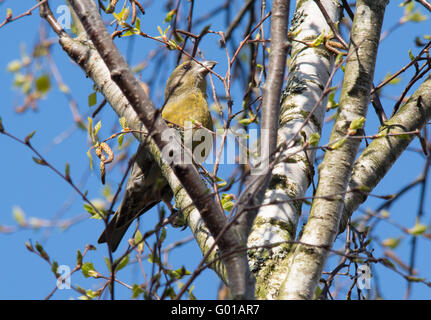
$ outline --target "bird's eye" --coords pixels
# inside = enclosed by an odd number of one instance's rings
[[[191,64],[185,64],[183,67],[184,70],[189,70],[191,66],[189,65]]]

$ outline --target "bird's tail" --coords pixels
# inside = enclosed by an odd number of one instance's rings
[[[112,252],[116,251],[116,250],[124,235],[128,229],[130,225],[133,220],[128,223],[119,223],[115,216],[114,216],[103,233],[101,235],[98,240],[98,243],[103,243],[107,242],[109,243],[109,247]]]

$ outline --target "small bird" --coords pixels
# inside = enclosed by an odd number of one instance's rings
[[[157,163],[153,159],[145,145],[139,145],[126,187],[125,194],[116,212],[105,230],[98,239],[98,243],[109,242],[111,251],[115,251],[128,228],[133,221],[161,201],[170,204],[173,194]],[[206,99],[206,75],[217,63],[213,61],[203,61],[199,64],[195,61],[189,60],[176,67],[168,79],[165,90],[165,104],[162,110],[162,117],[170,124],[183,129],[187,122],[198,122],[207,129],[213,130],[213,123]]]

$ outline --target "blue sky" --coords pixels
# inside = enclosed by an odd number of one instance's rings
[[[71,175],[74,182],[84,181],[81,190],[88,190],[89,199],[101,198],[102,187],[97,172],[89,173],[89,162],[86,153],[89,147],[87,133],[75,127],[67,100],[52,78],[53,87],[46,99],[38,101],[38,112],[29,111],[18,115],[14,110],[14,106],[22,104],[22,94],[11,89],[14,75],[6,71],[8,63],[19,58],[22,50],[29,52],[38,40],[41,21],[37,12],[7,25],[0,29],[0,39],[3,46],[0,56],[0,89],[3,99],[0,109],[0,115],[7,131],[22,138],[36,129],[32,144],[58,169],[63,172],[66,162],[70,163]],[[73,267],[76,260],[76,249],[83,251],[86,244],[96,244],[103,227],[102,221],[83,218],[80,222],[63,231],[59,228],[34,230],[22,230],[9,234],[0,233],[0,252],[3,258],[0,267],[0,299],[42,299],[55,287],[55,280],[46,262],[26,250],[24,241],[40,242],[51,257],[59,263]],[[14,207],[19,206],[28,218],[50,219],[60,214],[62,220],[87,216],[81,200],[72,188],[46,167],[35,164],[32,160],[33,154],[25,147],[5,137],[0,135],[1,156],[0,161],[0,225],[13,226],[17,224],[12,213]],[[429,19],[421,24],[409,23],[393,32],[381,45],[376,68],[375,83],[409,62],[408,48],[415,54],[419,51],[413,43],[414,36],[422,36],[431,26]],[[72,63],[57,44],[53,44],[53,58],[78,105],[78,111],[85,117],[94,110],[88,108],[88,95],[94,91],[91,81],[85,77],[79,67]],[[397,191],[420,174],[423,166],[422,156],[407,151],[399,160],[385,179],[373,192],[379,194],[389,194]],[[391,218],[408,228],[414,226],[419,194],[417,187],[391,208]],[[397,274],[382,267],[377,267],[378,279],[384,298],[395,299],[403,298],[405,283]],[[191,271],[200,261],[201,253],[193,241],[172,253],[171,262],[174,269],[184,266]],[[129,38],[115,41],[124,55],[130,55],[132,65],[139,64],[156,44],[148,39],[136,39],[130,52]],[[141,17],[141,29],[154,36],[158,35],[157,26],[167,27],[162,23],[167,11],[160,1],[154,1],[145,16]],[[206,270],[195,282],[194,294],[200,299],[215,299],[219,281],[213,272]],[[209,35],[201,42],[201,49],[206,59],[219,61],[214,71],[224,74],[226,67],[224,49],[218,47],[216,36]],[[169,51],[169,68],[158,71],[156,82],[159,90],[152,91],[151,96],[156,106],[160,106],[166,78],[174,67],[176,53]],[[107,105],[94,121],[102,120],[101,137],[107,137],[118,129],[118,118]],[[417,264],[420,276],[431,279],[430,259],[427,240],[420,238]],[[30,0],[6,1],[0,4],[0,20],[5,16],[6,8],[10,7],[15,15],[27,10],[36,3]],[[103,258],[107,253],[107,246],[97,245],[97,250],[88,252],[85,261],[93,262],[98,271],[108,274]],[[392,0],[387,9],[383,30],[387,30],[395,24],[402,15],[403,10]],[[140,280],[141,275],[136,263],[120,271],[119,277],[126,282],[133,283]],[[97,280],[85,278],[77,273],[72,276],[73,283],[85,288],[97,289],[101,285]],[[214,17],[192,30],[197,33],[207,24],[211,24],[211,30],[225,30],[223,14]],[[379,240],[400,235],[399,231],[385,222],[380,222],[378,229]],[[412,72],[403,74],[401,84],[384,89],[384,96],[397,96],[407,83]],[[211,7],[217,7],[223,1],[196,1],[195,16],[199,17]],[[425,299],[431,297],[431,289],[421,284],[414,284],[412,298]],[[169,228],[166,243],[189,237],[191,231]],[[396,252],[399,256],[408,261],[410,239],[404,238]],[[239,84],[234,83],[233,90],[234,109],[241,108],[242,89]],[[374,133],[377,127],[377,119],[371,107],[367,124],[367,133]],[[153,210],[141,218],[141,225],[152,225],[157,219],[157,212]],[[79,295],[75,291],[62,290],[54,294],[54,299],[75,298]],[[138,76],[145,82],[153,76],[154,67],[151,65]],[[108,182],[114,191],[121,178],[121,174],[108,175]],[[118,298],[128,299],[131,295],[127,289],[117,286]],[[232,171],[232,166],[222,164],[220,175],[226,179]],[[362,208],[376,208],[382,200],[370,199]],[[393,101],[383,97],[382,102],[389,115],[393,105]],[[330,124],[327,124],[322,135],[322,142],[327,142]],[[422,223],[429,225],[428,201]],[[214,81],[219,94],[223,93],[221,82]],[[50,1],[53,11],[62,1]],[[40,72],[49,69],[45,61],[41,66]],[[123,241],[118,252],[126,249],[127,243]],[[56,36],[50,31],[47,37],[55,40]],[[241,2],[235,1],[234,8],[240,8]],[[238,33],[234,35],[237,43],[242,33]],[[426,199],[431,197],[431,191],[428,187]],[[376,257],[382,251],[376,247]],[[416,140],[411,146],[419,147]],[[103,98],[98,94],[98,104]],[[310,209],[304,205],[304,211]]]

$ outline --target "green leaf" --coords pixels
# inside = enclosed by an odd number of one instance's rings
[[[118,271],[124,268],[129,262],[129,254],[126,255],[126,256],[121,259],[121,260],[116,266],[115,270]]]
[[[94,106],[97,102],[97,92],[95,92],[91,93],[88,97],[88,103],[89,107],[90,107]]]
[[[120,134],[117,139],[119,147],[121,147],[123,143],[124,138],[124,134]]]
[[[243,118],[245,119],[240,119],[238,122],[243,125],[246,126],[252,123],[253,123],[253,119],[247,118]]]
[[[427,16],[423,15],[420,11],[421,10],[417,10],[415,11],[407,16],[406,15],[406,19],[407,21],[416,22],[422,22],[428,19]]]
[[[192,292],[194,289],[194,285],[192,285],[188,291],[188,293],[190,300],[197,300],[197,299]]]
[[[104,257],[105,264],[107,267],[110,273],[112,270],[110,261],[108,257]]]
[[[59,90],[64,93],[67,94],[71,93],[70,92],[70,90],[68,86],[62,83],[62,84],[59,85]]]
[[[419,223],[416,223],[416,225],[408,230],[409,233],[415,236],[421,235],[422,234],[427,230],[427,226]]]
[[[341,63],[343,62],[344,58],[344,57],[343,53],[338,53],[340,54],[337,54],[335,61],[334,65],[335,64],[337,66]]]
[[[50,90],[51,86],[50,78],[48,74],[43,74],[43,75],[37,78],[35,82],[36,87],[37,91],[38,91],[43,95],[47,93]]]
[[[317,132],[316,132],[312,134],[309,139],[309,142],[311,146],[317,146],[320,140],[320,134]]]
[[[102,219],[105,217],[101,216],[101,213],[97,211],[90,205],[86,203],[83,204],[85,210],[90,214],[92,219]]]
[[[90,151],[89,151],[86,153],[89,159],[90,163],[90,168],[92,172],[93,170],[93,162],[92,155]]]
[[[94,129],[93,133],[95,134],[93,135],[96,135],[100,129],[102,125],[101,120],[99,120],[95,126]]]
[[[33,161],[38,164],[41,165],[47,165],[47,164],[44,160],[34,157],[32,157]]]
[[[217,185],[219,188],[223,187],[227,185],[227,182],[224,180],[218,177],[217,176],[217,181],[222,181],[217,184]]]
[[[31,138],[35,135],[36,131],[36,130],[32,132],[25,137],[25,143],[28,144]]]
[[[410,48],[408,52],[409,56],[409,57],[411,61],[415,60],[415,57],[412,53],[411,49]]]
[[[358,185],[355,189],[362,192],[371,192],[371,188],[369,186],[365,185]]]
[[[234,202],[232,201],[228,201],[224,203],[222,207],[223,207],[223,209],[229,212],[231,211],[234,205]]]
[[[173,34],[175,38],[175,40],[176,42],[181,44],[182,43],[184,42],[184,38],[177,32],[174,32]]]
[[[151,263],[159,263],[160,261],[159,257],[157,256],[152,255],[154,254],[149,254],[148,261]]]
[[[390,217],[390,212],[386,210],[381,210],[379,213],[382,218],[386,218],[385,219]]]
[[[35,247],[36,249],[39,253],[42,258],[49,262],[50,261],[49,258],[48,254],[46,252],[40,243],[36,242]]]
[[[137,18],[136,19],[135,27],[140,33],[141,29],[141,21],[139,17]]]
[[[123,8],[120,13],[116,14],[117,13],[113,13],[113,15],[116,19],[119,25],[123,27],[126,27],[125,21],[127,20],[130,10],[130,8],[128,7],[123,7]]]
[[[331,90],[331,91],[328,96],[327,109],[328,110],[334,109],[338,107],[338,102],[335,101],[335,90]]]
[[[7,66],[7,71],[10,72],[15,72],[19,71],[22,67],[22,62],[19,60],[14,60],[10,62],[9,63]]]
[[[54,274],[55,275],[57,276],[58,274],[57,275],[58,263],[55,261],[54,260],[51,266],[51,270]]]
[[[167,228],[163,227],[161,229],[159,241],[161,242],[159,243],[163,243],[166,238],[166,233],[167,235],[166,229]]]
[[[99,296],[100,294],[100,292],[98,291],[94,291],[90,289],[89,288],[86,292],[87,297],[91,299],[93,299]]]
[[[223,209],[229,212],[231,211],[234,205],[234,201],[231,200],[234,199],[234,195],[230,194],[222,194],[221,202],[222,204]]]
[[[331,149],[336,150],[344,145],[346,141],[346,138],[345,137],[339,140],[335,143],[331,145],[330,146]]]
[[[87,278],[93,276],[95,269],[93,263],[87,262],[82,265],[81,270],[85,278]]]
[[[184,266],[182,266],[182,267],[176,270],[169,270],[168,273],[171,277],[178,280],[182,278],[186,275],[190,275],[191,274],[190,271],[186,270]]]
[[[80,250],[77,250],[77,257],[76,255],[77,264],[78,266],[82,265],[83,258],[82,254]]]
[[[66,163],[65,168],[65,174],[66,178],[69,178],[70,180],[70,165],[67,161]]]
[[[134,240],[135,244],[141,242],[143,238],[143,237],[140,231],[138,230],[137,230],[134,236]]]
[[[173,286],[167,286],[164,291],[162,295],[162,297],[169,297],[173,300],[175,299],[176,295],[175,290],[171,287]]]
[[[29,250],[30,252],[34,252],[34,249],[31,243],[27,242],[25,242],[25,245],[28,251]]]
[[[401,82],[401,77],[396,77],[394,78],[388,82],[390,83],[388,84],[395,85]],[[383,80],[385,81],[391,77],[394,75],[391,75],[393,74],[387,73]],[[414,57],[413,58],[414,60]]]
[[[120,119],[119,117],[119,122],[122,128],[123,129],[127,128],[127,121],[125,117],[121,117]]]
[[[366,119],[363,117],[359,117],[351,122],[349,129],[354,130],[360,129],[363,128]]]
[[[140,231],[138,230],[137,230],[134,236],[134,245],[137,245],[137,250],[142,253],[144,248],[143,237]]]
[[[212,25],[206,25],[201,31],[199,35],[200,38],[204,36],[206,34],[207,34],[211,26]]]
[[[172,39],[168,41],[168,48],[169,50],[173,50],[180,49],[180,47],[176,42],[176,41]]]
[[[13,217],[17,222],[20,226],[24,226],[27,224],[24,211],[18,206],[14,206],[12,210]]]
[[[93,124],[93,119],[90,117],[88,117],[88,124],[87,128],[89,135],[94,142],[93,127],[92,122]]]
[[[163,22],[167,23],[171,22],[172,18],[173,18],[177,11],[178,10],[174,9],[172,10],[167,13]]]
[[[309,45],[312,47],[316,47],[323,43],[323,42],[325,38],[325,33],[323,32]]]
[[[425,278],[421,278],[412,276],[406,276],[406,280],[410,282],[423,282],[427,280]]]
[[[138,298],[138,297],[143,291],[143,289],[137,284],[133,284],[132,292],[133,290],[132,298]]]
[[[402,239],[402,237],[398,237],[400,238],[389,238],[382,241],[382,245],[389,248],[394,249],[399,245]]]
[[[131,28],[125,32],[120,36],[122,37],[126,37],[134,35],[140,32],[135,28]]]

